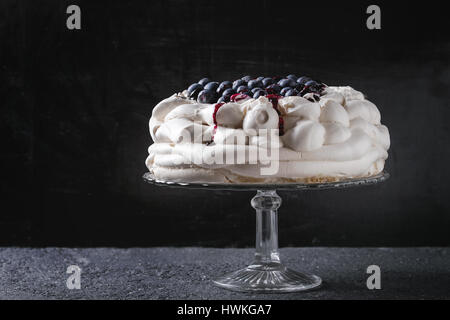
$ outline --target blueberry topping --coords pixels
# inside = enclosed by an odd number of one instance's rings
[[[236,90],[235,90],[231,88],[227,89],[222,93],[222,96],[226,96],[226,95],[230,96],[236,93]]]
[[[290,79],[294,81],[297,81],[297,76],[296,76],[292,74],[289,75],[285,77],[288,79]]]
[[[294,88],[289,87],[286,87],[284,88],[280,91],[280,95],[285,96],[286,96],[286,93]]]
[[[291,90],[288,90],[285,94],[286,97],[291,96],[297,96],[299,94],[298,90],[294,89],[289,89]]]
[[[259,89],[260,90],[256,90],[253,94],[253,98],[256,99],[260,97],[261,96],[265,96],[267,94],[265,90]]]
[[[266,87],[266,91],[270,94],[276,94],[280,93],[281,89],[281,87],[277,84],[272,84]]]
[[[230,81],[225,81],[221,82],[217,89],[217,93],[221,95],[226,89],[231,88],[232,88],[232,82]]]
[[[271,78],[264,78],[262,81],[264,87],[268,87],[268,86],[273,84],[274,82],[275,81]]]
[[[202,90],[198,95],[197,101],[201,103],[206,103],[210,104],[215,102],[217,99],[216,93],[214,91],[210,90]]]
[[[204,78],[199,81],[197,82],[201,85],[204,86],[211,81],[207,78]]]
[[[297,82],[298,84],[303,85],[310,80],[312,80],[309,77],[303,76],[299,78],[298,77]]]
[[[201,85],[197,87],[190,92],[192,93],[189,93],[189,98],[193,99],[197,99],[197,98],[199,94],[203,89],[203,88]]]
[[[319,93],[321,93],[320,92],[322,88],[320,84],[313,80],[311,80],[305,83],[304,91],[305,90],[309,91],[307,92]]]
[[[218,99],[217,103],[226,103],[230,101],[230,97],[232,96],[228,95],[224,95],[226,96],[222,96]]]
[[[313,80],[310,80],[306,82],[305,85],[306,86],[310,87],[311,86],[318,86],[318,83],[317,82]]]
[[[299,92],[303,90],[304,86],[303,84],[299,84],[297,83],[294,88],[298,90]]]
[[[251,91],[251,89],[263,87],[262,81],[254,80],[250,80],[248,83],[248,87]]]
[[[191,84],[187,90],[188,98],[195,99],[201,103],[224,103],[250,97],[257,99],[262,96],[275,96],[279,97],[286,96],[301,96],[313,101],[318,101],[326,85],[320,81],[310,79],[312,78],[304,76],[298,77],[294,74],[290,74],[284,78],[276,76],[274,77],[264,77],[260,76],[255,78],[248,75],[234,81],[235,82],[227,81],[220,82],[212,81],[207,78],[203,78],[197,83]]]
[[[234,80],[232,87],[236,92],[237,88],[243,85],[246,85],[246,82],[244,80],[240,79],[239,79],[235,81]]]
[[[203,86],[197,83],[193,83],[195,84],[190,85],[187,90],[189,95],[195,90],[199,88],[202,89],[203,89]]]
[[[219,83],[217,82],[210,82],[208,83],[204,86],[205,91],[206,90],[209,90],[216,91],[219,85]]]
[[[294,87],[296,83],[291,79],[283,79],[278,82],[278,83],[280,86],[284,88],[285,87]]]
[[[238,87],[236,91],[238,93],[244,93],[249,91],[248,87],[246,85],[242,85]]]

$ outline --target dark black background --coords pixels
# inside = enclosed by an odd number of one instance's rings
[[[378,1],[382,11],[382,30],[369,31],[366,27],[368,1],[166,1],[64,1],[2,0],[0,4],[0,134],[2,138],[0,190],[2,197],[0,219],[0,245],[141,246],[177,245],[253,246],[254,218],[249,202],[252,192],[215,192],[158,188],[145,184],[141,177],[149,143],[148,122],[153,106],[159,101],[205,76],[218,80],[235,79],[244,75],[309,75],[332,85],[350,85],[364,92],[380,109],[383,123],[389,127],[392,141],[387,167],[392,176],[388,182],[375,186],[356,189],[307,192],[280,192],[284,202],[280,210],[280,245],[376,246],[450,245],[449,155],[450,151],[449,66],[450,43],[448,17],[442,2]],[[72,32],[66,28],[66,7],[77,3],[82,9],[82,30]]]

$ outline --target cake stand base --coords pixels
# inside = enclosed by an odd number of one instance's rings
[[[281,264],[271,267],[263,266],[251,265],[246,268],[232,272],[213,280],[214,285],[230,290],[242,292],[264,292],[268,293],[273,292],[277,292],[281,293],[286,292],[295,292],[309,290],[320,286],[322,282],[318,276],[301,273],[287,268]]]
[[[231,290],[245,292],[292,292],[308,290],[319,286],[322,282],[320,278],[314,275],[310,275],[291,270],[284,266],[280,261],[278,249],[278,223],[277,210],[281,204],[281,199],[275,190],[258,190],[257,194],[251,201],[251,205],[256,211],[256,249],[254,262],[246,268],[233,272],[227,274],[214,280],[213,283],[217,286]]]

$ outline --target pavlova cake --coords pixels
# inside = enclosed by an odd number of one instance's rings
[[[381,122],[379,109],[360,92],[348,86],[328,86],[311,78],[289,75],[285,78],[273,77],[254,77],[246,76],[233,82],[229,81],[217,82],[204,78],[187,89],[163,100],[154,107],[150,121],[150,134],[154,143],[150,145],[146,165],[156,179],[165,181],[209,183],[307,183],[328,182],[376,175],[383,170],[390,143],[389,131]]]

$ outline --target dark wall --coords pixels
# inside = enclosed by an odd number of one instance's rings
[[[280,211],[280,245],[374,245],[379,246],[450,245],[449,154],[450,135],[449,76],[450,40],[444,2],[428,1],[424,4],[407,1],[378,2],[382,10],[382,30],[370,31],[365,27],[367,1],[190,1],[21,1],[5,0],[0,2],[0,135],[2,139],[0,188],[2,197],[0,219],[0,245],[63,245],[84,246],[185,245],[252,246],[254,234],[254,217],[249,202],[252,192],[223,192],[193,191],[159,188],[144,184],[141,177],[149,143],[148,122],[153,106],[159,101],[205,76],[218,80],[235,79],[244,75],[309,75],[330,84],[350,85],[364,92],[380,108],[383,123],[389,127],[392,141],[387,167],[392,176],[388,182],[372,187],[314,192],[280,192],[284,201]],[[80,5],[82,12],[82,30],[66,30],[66,7],[72,3]]]

